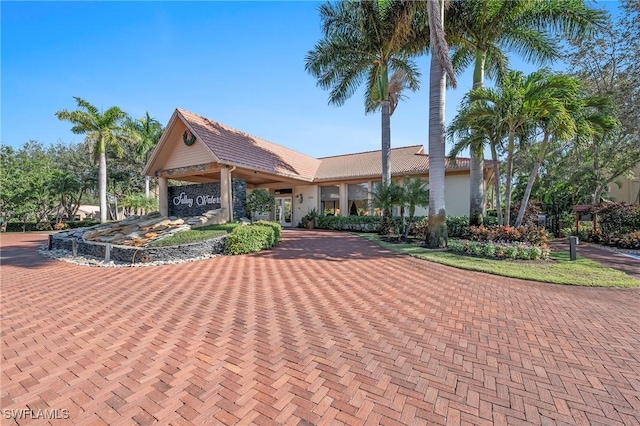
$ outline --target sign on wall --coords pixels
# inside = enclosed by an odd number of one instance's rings
[[[210,183],[190,185],[172,186],[168,188],[168,208],[170,216],[186,217],[200,215],[208,211],[221,208],[221,191],[219,182],[214,182]],[[242,181],[233,179],[233,195],[234,217],[240,217],[244,216],[244,205],[246,201],[246,184]]]

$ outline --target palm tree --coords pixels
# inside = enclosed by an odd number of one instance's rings
[[[533,185],[537,176],[551,138],[558,140],[567,140],[574,136],[577,129],[574,117],[580,107],[578,100],[580,85],[579,80],[567,75],[557,74],[548,76],[547,89],[533,106],[531,112],[531,117],[535,134],[542,132],[542,140],[536,148],[537,154],[525,190],[518,215],[514,226],[519,227],[522,223]]]
[[[429,44],[431,52],[430,71],[429,104],[429,188],[429,227],[428,246],[434,248],[447,247],[447,234],[445,200],[445,102],[447,77],[449,77],[451,85],[455,88],[456,82],[448,50],[443,24],[444,20],[444,0],[428,0],[426,3],[428,15],[429,29]],[[425,3],[416,2],[418,8]]]
[[[458,115],[452,121],[448,129],[448,137],[454,141],[454,145],[449,154],[450,160],[455,163],[458,155],[465,149],[470,149],[479,157],[487,145],[490,148],[494,175],[494,185],[495,207],[497,214],[498,224],[503,225],[500,182],[501,182],[498,151],[506,135],[504,126],[500,123],[492,105],[487,102],[476,102],[472,108],[467,94]]]
[[[409,36],[411,29],[407,23],[411,21],[409,8],[401,8],[399,2],[392,1],[352,2],[326,3],[320,7],[320,14],[323,27],[324,36],[308,54],[305,59],[305,70],[318,79],[318,86],[324,89],[330,89],[329,103],[340,106],[349,98],[364,81],[366,86],[365,95],[365,109],[366,113],[381,109],[382,178],[383,182],[390,181],[391,173],[389,157],[390,149],[390,117],[401,96],[401,90],[408,88],[414,91],[419,88],[418,79],[420,75],[415,64],[406,53],[412,40]]]
[[[414,219],[416,206],[424,207],[429,205],[429,189],[427,189],[427,185],[420,177],[412,179],[407,176],[405,176],[402,186],[400,188],[400,199],[403,210],[406,208],[408,213],[408,223],[404,230],[404,238],[406,239]]]
[[[123,151],[121,143],[132,141],[132,137],[122,124],[127,116],[120,108],[114,106],[103,112],[82,98],[74,97],[79,109],[74,111],[60,110],[55,113],[58,119],[71,122],[73,126],[70,130],[76,134],[84,134],[88,143],[93,144],[93,159],[98,162],[98,181],[100,204],[100,221],[103,223],[107,221],[107,179],[106,150],[109,145],[119,157]]]
[[[383,213],[383,217],[380,234],[385,235],[390,234],[391,222],[391,211],[394,206],[402,204],[401,188],[393,181],[389,180],[387,181],[383,181],[376,185],[371,192],[371,208],[380,209]]]
[[[473,89],[483,87],[485,69],[490,77],[500,79],[508,68],[508,59],[504,53],[505,49],[514,51],[520,54],[528,61],[542,62],[557,58],[561,55],[554,35],[561,34],[565,37],[578,37],[597,26],[603,24],[605,16],[602,11],[589,8],[580,0],[550,0],[542,1],[520,0],[464,0],[453,2],[447,14],[448,19],[445,25],[452,30],[455,49],[452,60],[455,69],[460,71],[474,62]],[[471,149],[470,208],[470,224],[481,225],[484,209],[483,178],[482,157]]]
[[[146,163],[149,155],[159,141],[164,129],[160,122],[153,118],[146,112],[144,117],[135,119],[128,117],[125,123],[126,128],[135,135],[136,143],[134,150],[138,161],[142,161]],[[149,198],[149,177],[145,175],[145,196]]]
[[[470,106],[468,114],[474,115],[476,119],[495,120],[506,134],[507,146],[505,205],[504,224],[510,224],[510,219],[513,161],[517,140],[521,142],[528,137],[533,120],[541,102],[546,102],[545,96],[557,90],[558,81],[549,78],[549,72],[546,68],[526,76],[520,71],[509,71],[495,89],[482,87],[471,91],[469,95]]]

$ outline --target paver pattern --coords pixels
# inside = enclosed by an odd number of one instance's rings
[[[68,409],[69,420],[54,420],[52,424],[113,425],[186,424],[389,425],[575,424],[640,425],[640,290],[577,288],[527,282],[458,270],[388,252],[358,237],[326,232],[288,231],[281,246],[267,252],[152,268],[107,269],[83,267],[43,258],[34,251],[47,237],[39,235],[5,235],[1,237],[1,405],[3,418],[13,410]],[[28,424],[33,420],[2,418],[2,424]]]

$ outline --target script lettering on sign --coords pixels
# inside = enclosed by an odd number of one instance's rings
[[[173,198],[173,204],[177,206],[178,205],[187,205],[192,208],[194,200],[193,198],[188,198],[185,192],[181,192],[179,196]]]
[[[196,204],[199,206],[209,205],[216,204],[221,204],[221,198],[219,197],[215,197],[211,195],[201,195],[196,197]]]

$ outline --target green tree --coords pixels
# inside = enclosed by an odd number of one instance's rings
[[[577,132],[576,120],[580,109],[594,105],[595,100],[580,99],[580,81],[564,74],[548,74],[546,84],[547,88],[532,105],[529,112],[531,121],[531,139],[536,140],[538,135],[542,134],[542,140],[533,147],[528,147],[536,152],[534,164],[531,169],[516,221],[514,226],[521,227],[528,204],[531,191],[546,153],[551,138],[558,140],[569,140],[574,137]]]
[[[391,214],[393,207],[402,204],[402,190],[396,182],[391,180],[387,181],[383,181],[376,184],[371,192],[371,207],[375,209],[380,209],[383,213],[383,218],[380,233],[382,235],[388,235],[391,231]]]
[[[93,145],[94,161],[98,161],[98,181],[100,205],[100,219],[102,223],[107,221],[107,165],[106,161],[107,147],[111,147],[119,157],[123,151],[122,144],[133,140],[130,132],[123,126],[123,122],[127,116],[120,108],[113,106],[103,112],[82,98],[74,97],[79,109],[74,111],[62,110],[55,113],[58,119],[71,122],[73,126],[70,130],[76,134],[84,134],[87,141]]]
[[[473,150],[477,157],[481,157],[486,147],[490,148],[494,177],[493,181],[494,185],[495,208],[497,213],[498,224],[503,225],[503,221],[501,197],[501,176],[498,152],[501,148],[503,140],[506,136],[506,129],[494,113],[492,104],[484,102],[476,102],[472,108],[468,94],[463,101],[460,110],[448,128],[448,137],[455,143],[449,153],[449,159],[456,164],[456,159],[460,152],[466,149]]]
[[[558,34],[564,37],[579,37],[603,23],[604,14],[600,11],[590,8],[581,0],[553,0],[541,1],[519,0],[464,0],[453,2],[447,14],[446,28],[450,28],[454,49],[452,60],[455,70],[461,70],[474,63],[473,90],[483,86],[485,70],[491,77],[501,79],[508,67],[508,58],[504,51],[514,51],[524,57],[525,61],[534,61],[540,63],[560,57],[561,51],[554,35]],[[483,169],[481,150],[471,148],[470,209],[470,224],[481,225],[484,212]]]
[[[445,104],[447,77],[453,87],[457,86],[450,57],[448,53],[449,49],[445,36],[444,25],[444,0],[431,0],[426,2],[428,18],[429,35],[428,44],[431,52],[430,69],[429,102],[429,136],[428,141],[429,163],[429,234],[427,240],[428,246],[434,248],[447,247],[447,234],[445,196],[445,157],[446,153],[445,136]],[[426,3],[416,2],[417,7],[421,8]]]
[[[125,127],[129,129],[134,136],[135,140],[134,150],[135,154],[135,159],[143,165],[148,161],[149,156],[159,141],[162,135],[164,129],[158,120],[150,116],[149,112],[146,112],[144,117],[136,119],[128,117],[125,123]],[[145,179],[145,196],[149,198],[149,189],[150,180],[148,176]]]
[[[260,215],[274,210],[275,204],[275,197],[266,190],[261,188],[252,190],[247,196],[246,203],[247,211],[252,222],[254,220],[256,215]]]
[[[633,0],[625,0],[620,3],[622,8],[619,19],[615,23],[610,17],[603,31],[578,40],[569,40],[571,45],[565,54],[570,65],[570,72],[575,75],[582,81],[588,96],[610,98],[613,105],[613,111],[620,124],[612,131],[596,133],[595,137],[581,140],[569,154],[576,162],[576,169],[570,175],[585,183],[590,193],[590,199],[584,202],[595,204],[600,202],[609,185],[622,176],[629,175],[631,170],[640,160],[640,60],[640,2]]]
[[[15,217],[21,217],[25,215],[26,205],[25,200],[27,199],[28,185],[25,175],[27,171],[23,163],[25,159],[21,153],[10,146],[2,145],[0,149],[0,214],[2,218],[1,230],[5,232],[7,223]]]
[[[411,18],[406,15],[412,13],[410,8],[401,7],[400,1],[384,1],[326,3],[320,7],[320,14],[324,36],[306,56],[305,69],[318,80],[317,85],[323,89],[330,89],[329,103],[339,106],[343,105],[353,94],[360,85],[365,81],[365,111],[369,113],[381,109],[382,181],[389,181],[391,177],[389,158],[390,152],[390,117],[401,96],[401,91],[406,88],[416,91],[419,87],[418,79],[420,75],[414,62],[406,52],[411,49],[410,24]]]
[[[87,194],[91,193],[97,194],[97,176],[95,168],[91,163],[91,154],[86,144],[74,144],[66,145],[60,143],[49,148],[48,154],[57,168],[51,182],[52,190],[59,198],[60,207],[65,211],[67,217],[71,219],[74,217],[83,201],[91,203],[96,201],[91,198],[87,199]]]
[[[402,207],[403,224],[405,208],[407,211],[408,221],[403,232],[405,240],[406,239],[414,220],[415,212],[417,206],[423,207],[427,207],[429,203],[429,190],[427,187],[427,183],[418,177],[413,179],[405,176],[402,186],[399,188],[400,192],[400,200]]]
[[[496,88],[489,88],[483,87],[475,89],[469,94],[469,109],[467,113],[475,116],[477,120],[497,120],[503,128],[501,132],[506,132],[506,174],[504,223],[510,224],[510,214],[514,156],[518,141],[521,145],[527,138],[532,130],[532,123],[540,109],[540,104],[548,101],[548,95],[557,91],[558,80],[549,78],[549,72],[546,68],[526,76],[520,71],[509,71],[503,79],[498,84]]]
[[[2,146],[0,158],[2,171],[0,175],[0,208],[5,223],[13,218],[19,218],[24,222],[33,218],[38,224],[44,224],[45,228],[49,229],[48,217],[56,208],[57,198],[51,187],[51,184],[56,168],[43,145],[34,141],[30,141],[17,151],[10,147]]]
[[[126,195],[121,203],[121,207],[128,211],[126,215],[136,214],[140,212],[146,212],[158,209],[158,201],[155,197],[151,197],[147,196],[143,193],[132,193]]]

